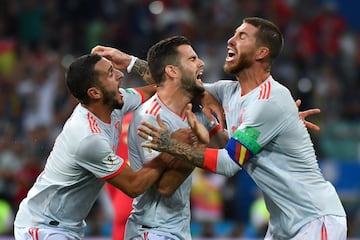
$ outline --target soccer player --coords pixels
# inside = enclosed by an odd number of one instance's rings
[[[135,172],[129,167],[123,159],[115,154],[117,149],[123,115],[134,110],[155,92],[154,84],[137,89],[121,89],[120,84],[123,73],[116,69],[109,60],[96,54],[89,54],[76,59],[69,67],[66,77],[66,84],[71,93],[79,102],[57,138],[43,170],[19,207],[14,224],[14,231],[15,239],[60,240],[66,240],[83,239],[86,224],[84,220],[88,214],[105,182],[110,183],[131,197],[136,197],[150,187],[161,175],[172,158],[163,155],[148,162]]]
[[[172,133],[181,128],[187,128],[191,139],[191,130],[187,121],[187,115],[191,110],[188,105],[194,98],[201,95],[204,90],[200,78],[203,72],[204,62],[197,56],[188,39],[182,36],[175,36],[163,40],[152,46],[148,53],[148,59],[150,73],[157,86],[156,94],[148,100],[135,111],[129,128],[128,141],[130,166],[136,171],[142,168],[144,164],[159,156],[160,152],[147,150],[141,147],[143,139],[137,135],[137,128],[141,121],[145,120],[156,124],[156,116],[162,116],[164,123]],[[125,239],[168,240],[191,240],[190,227],[190,194],[192,183],[191,173],[195,167],[191,164],[174,159],[160,178],[156,185],[134,199],[133,208],[126,225]],[[201,112],[196,112],[202,116],[202,122],[206,123],[206,130],[210,132],[210,136],[217,135],[220,139],[223,132],[218,124],[211,124]],[[195,144],[199,140],[195,138],[191,140]]]
[[[225,148],[221,149],[210,148],[205,145],[198,145],[194,146],[183,143],[170,136],[168,131],[158,118],[160,128],[145,122],[139,129],[139,135],[148,140],[142,144],[144,147],[172,154],[178,158],[215,173],[231,176],[240,170],[244,168],[262,191],[270,217],[265,240],[292,239],[315,239],[346,240],[347,231],[346,214],[336,191],[332,184],[324,179],[319,167],[312,142],[303,122],[298,116],[296,105],[288,89],[275,80],[270,73],[272,62],[280,54],[283,44],[283,37],[277,26],[265,19],[254,17],[244,18],[242,24],[236,29],[234,35],[228,40],[227,55],[224,66],[225,72],[236,75],[237,81],[224,80],[211,84],[205,84],[205,89],[220,101],[225,111],[227,127],[230,139]]]

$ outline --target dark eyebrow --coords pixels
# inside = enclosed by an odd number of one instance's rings
[[[107,74],[111,73],[113,71],[113,67],[114,66],[110,65],[107,71]]]
[[[238,33],[240,35],[238,36],[244,35],[248,36],[248,33],[247,33],[243,31],[242,31]]]
[[[108,71],[109,73],[112,69],[113,71],[113,66],[111,65],[110,64]]]

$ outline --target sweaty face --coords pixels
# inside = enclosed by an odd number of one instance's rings
[[[189,93],[193,97],[197,96],[203,93],[204,89],[203,84],[201,80],[201,77],[203,73],[204,63],[201,59],[199,59],[197,55],[191,46],[187,45],[183,45],[178,48],[181,57],[180,58],[181,65],[179,68],[181,71],[181,85],[183,89]]]
[[[227,55],[224,65],[224,72],[232,74],[237,74],[242,71],[252,66],[255,60],[256,43],[256,39],[255,35],[257,31],[257,28],[247,23],[243,23],[240,27],[237,28],[233,36],[228,40]]]
[[[119,90],[121,82],[123,75],[119,70],[114,69],[112,65],[107,59],[104,58],[98,62],[95,67],[99,74],[100,87],[99,87],[103,95],[103,99],[102,100],[103,104],[113,109],[121,109],[124,103],[122,95]]]

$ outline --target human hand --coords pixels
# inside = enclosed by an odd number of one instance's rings
[[[156,119],[158,123],[159,127],[157,127],[148,122],[142,121],[139,127],[138,128],[137,134],[141,137],[146,140],[146,141],[141,144],[141,146],[147,148],[162,152],[166,152],[167,151],[170,144],[171,138],[171,136],[167,126],[164,124],[159,115],[158,114]]]
[[[321,110],[317,108],[315,109],[311,109],[303,111],[299,111],[299,115],[300,119],[304,122],[305,126],[309,129],[311,129],[315,131],[319,131],[320,129],[321,128],[317,125],[306,120],[305,118],[308,116],[320,113],[321,111]],[[301,100],[299,99],[295,102],[298,109],[301,104]]]
[[[193,134],[191,129],[189,128],[181,128],[171,133],[171,138],[176,139],[177,141],[186,143],[191,145],[196,143],[197,141],[197,139],[195,135]]]
[[[215,113],[221,127],[224,128],[225,124],[225,116],[224,111],[222,107],[218,101],[209,93],[208,92],[204,92],[203,96],[201,98],[202,111],[209,120],[211,122],[215,121],[214,120],[213,118],[214,118],[213,114]]]
[[[91,53],[93,54],[97,54],[101,56],[106,58],[111,61],[115,68],[123,70],[127,68],[131,61],[131,55],[125,53],[117,49],[110,47],[103,46],[99,45],[98,45],[93,48],[92,47]]]
[[[189,103],[186,108],[186,112],[188,123],[190,126],[193,133],[194,134],[195,134],[196,139],[198,139],[201,144],[205,144],[208,145],[210,141],[209,133],[205,126],[199,122],[195,115],[192,111],[192,105],[193,104]]]

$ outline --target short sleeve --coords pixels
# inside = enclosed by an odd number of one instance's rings
[[[95,134],[89,136],[82,141],[76,153],[79,165],[95,175],[98,179],[106,179],[116,175],[118,173],[124,168],[126,164],[124,160],[113,152],[111,148],[111,144],[109,142],[105,137],[100,134]]]

